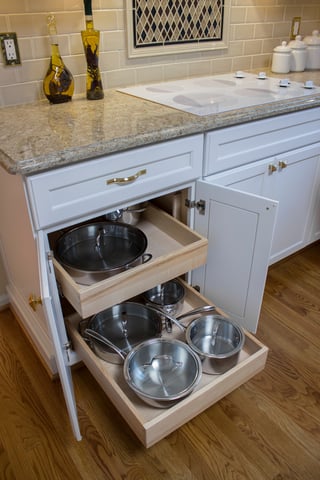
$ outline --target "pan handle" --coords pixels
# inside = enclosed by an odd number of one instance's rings
[[[198,314],[216,311],[216,306],[206,305],[201,307],[196,308],[178,316],[177,319],[178,320],[180,321],[181,319]]]
[[[97,332],[89,328],[85,328],[84,334],[88,336],[91,339],[93,339],[107,346],[117,353],[124,361],[126,356],[126,355],[124,351],[119,348],[111,342],[108,339]]]

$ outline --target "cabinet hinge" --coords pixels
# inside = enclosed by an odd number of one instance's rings
[[[70,351],[72,350],[72,346],[71,341],[69,341],[64,344],[64,349],[65,349],[68,361],[70,364]]]
[[[203,200],[196,201],[192,201],[188,199],[186,199],[185,202],[185,206],[188,208],[197,208],[200,214],[204,215],[205,214],[206,202]]]

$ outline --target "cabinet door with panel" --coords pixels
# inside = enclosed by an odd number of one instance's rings
[[[235,188],[215,184],[213,180],[197,181],[196,192],[197,199],[201,199],[205,205],[205,209],[195,215],[195,229],[208,238],[208,252],[206,265],[193,272],[192,280],[193,284],[198,284],[203,294],[229,315],[251,331],[256,332],[263,295],[277,207],[277,202],[253,193],[248,193],[241,191],[239,185]],[[256,169],[256,186],[252,175],[249,183],[253,191],[261,192],[265,175],[264,170]],[[243,183],[238,175],[237,182]],[[243,182],[247,184],[244,177]]]
[[[269,197],[279,201],[279,206],[272,245],[269,264],[271,264],[297,251],[307,245],[312,239],[310,236],[312,217],[318,218],[320,215],[319,205],[317,205],[317,198],[319,187],[319,183],[317,180],[317,173],[319,164],[320,148],[320,143],[275,156],[272,163],[273,169],[268,176],[264,186],[264,194]]]

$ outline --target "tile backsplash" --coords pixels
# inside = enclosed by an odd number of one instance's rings
[[[127,52],[125,0],[92,0],[95,27],[101,31],[100,54],[100,66],[104,89],[127,86],[144,82],[159,81],[191,76],[230,72],[237,70],[263,69],[270,67],[273,48],[283,40],[289,40],[292,18],[297,16],[302,18],[300,33],[304,36],[311,34],[312,30],[320,28],[320,0],[231,0],[229,35],[229,47],[225,50],[218,50],[139,58],[128,58]],[[83,4],[82,0],[10,0],[0,0],[0,32],[17,32],[22,64],[17,66],[5,66],[1,54],[0,63],[0,106],[31,102],[44,98],[42,91],[42,81],[48,66],[50,51],[46,23],[47,14],[52,11],[56,16],[61,55],[75,77],[75,93],[85,95],[85,78],[86,66],[80,34],[85,25]]]

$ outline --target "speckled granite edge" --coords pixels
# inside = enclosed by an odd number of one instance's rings
[[[245,108],[208,116],[200,117],[111,90],[107,91],[103,101],[91,102],[78,97],[68,104],[58,105],[51,105],[42,102],[35,104],[22,105],[1,108],[3,127],[0,136],[0,165],[11,174],[28,175],[72,164],[93,158],[193,134],[202,133],[221,128],[316,107],[320,107],[320,94],[312,95]],[[3,132],[14,129],[16,133],[15,142],[5,136]]]

